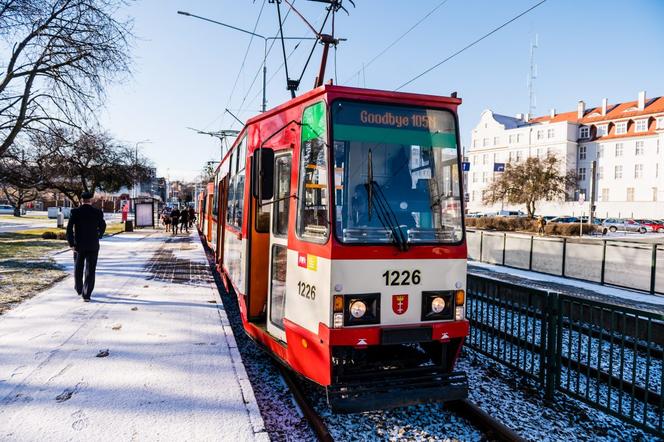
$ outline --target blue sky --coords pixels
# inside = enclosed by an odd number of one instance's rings
[[[646,89],[648,97],[664,95],[664,0],[604,1],[549,0],[535,10],[403,89],[407,91],[445,95],[456,90],[464,101],[459,111],[463,145],[467,144],[470,132],[485,108],[509,115],[528,111],[528,77],[530,43],[538,33],[536,94],[538,115],[547,114],[552,106],[560,112],[574,110],[579,99],[596,106],[606,96],[611,103],[636,99],[638,91]],[[179,9],[252,30],[264,0],[138,0],[122,12],[133,18],[137,37],[133,50],[134,61],[132,77],[108,90],[107,102],[101,118],[102,125],[128,144],[147,139],[152,140],[139,148],[156,163],[159,175],[189,179],[199,172],[206,161],[219,158],[219,141],[194,133],[187,126],[208,130],[239,128],[232,118],[223,111],[227,106],[245,120],[260,110],[260,75],[251,89],[251,82],[262,64],[263,42],[254,38],[243,71],[239,70],[250,36],[176,13]],[[358,75],[359,69],[443,0],[355,0],[356,9],[347,2],[350,15],[337,14],[336,36],[349,39],[336,50],[338,83],[380,89],[393,89],[534,4],[539,0],[449,0],[413,31]],[[283,60],[279,45],[268,56],[268,78],[277,73],[267,87],[268,108],[289,99],[283,71],[276,72]],[[266,2],[255,32],[273,37],[277,30],[276,7]],[[295,6],[315,24],[322,20],[323,4],[302,0],[295,0]],[[304,42],[288,60],[291,78],[300,72],[312,43]],[[285,36],[311,36],[302,21],[292,13],[285,25]],[[318,47],[304,76],[300,93],[312,86],[321,56]],[[334,56],[332,52],[326,78],[334,78]],[[288,42],[287,54],[294,48],[294,42]]]

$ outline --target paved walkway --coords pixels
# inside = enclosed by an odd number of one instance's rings
[[[209,271],[203,248],[196,235],[171,237],[161,232],[142,231],[108,238],[102,242],[93,302],[85,303],[75,294],[71,277],[0,317],[0,440],[24,441],[187,440],[221,440],[236,441],[269,440],[216,287]],[[58,255],[58,260],[72,268],[71,252]]]

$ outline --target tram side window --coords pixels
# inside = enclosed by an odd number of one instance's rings
[[[226,221],[228,225],[232,225],[233,216],[233,212],[235,196],[235,187],[236,177],[231,177],[228,188],[227,210],[226,217]]]
[[[275,158],[275,177],[276,185],[274,211],[274,218],[273,233],[278,236],[286,236],[288,232],[288,220],[290,201],[291,155],[286,155]]]
[[[239,229],[242,225],[244,197],[245,172],[246,158],[246,136],[231,154],[229,162],[230,166],[230,180],[228,186],[227,217],[227,224]]]
[[[299,183],[299,199],[297,221],[297,233],[301,238],[319,242],[325,242],[329,234],[328,197],[328,165],[326,140],[327,126],[325,102],[320,102],[306,108],[303,113],[302,122],[302,138],[300,158]]]

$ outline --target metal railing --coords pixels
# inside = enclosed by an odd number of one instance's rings
[[[468,275],[467,298],[467,316],[471,326],[467,346],[498,361],[533,379],[543,386],[546,399],[555,400],[555,391],[566,394],[645,430],[662,436],[664,407],[664,315],[658,314],[521,286],[477,275]]]
[[[642,291],[654,294],[664,294],[664,245],[623,241],[608,239],[592,239],[553,237],[475,230],[467,230],[468,253],[471,260],[591,282]]]

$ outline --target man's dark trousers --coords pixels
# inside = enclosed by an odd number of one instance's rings
[[[95,275],[98,256],[99,251],[79,251],[74,252],[75,268],[74,274],[75,280],[75,290],[85,298],[90,298],[95,284]]]

